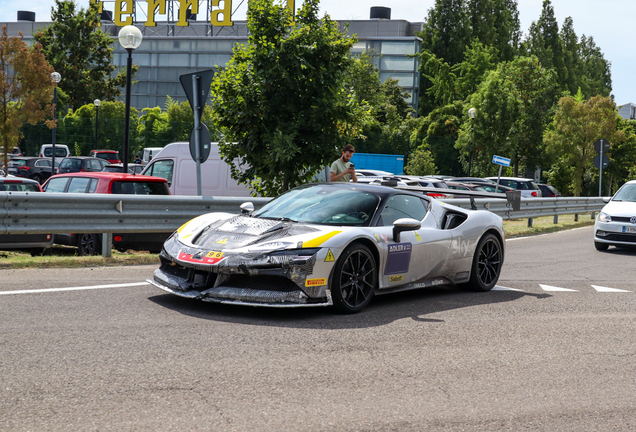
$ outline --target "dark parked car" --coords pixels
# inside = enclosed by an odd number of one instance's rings
[[[53,234],[2,234],[0,237],[0,250],[26,250],[35,255],[45,252],[51,248],[53,244]],[[34,180],[19,177],[9,176],[0,176],[0,191],[5,192],[35,192],[40,193],[42,190],[38,182]]]
[[[540,184],[538,185],[541,190],[543,197],[559,197],[562,195],[561,194],[557,189],[550,185],[546,184]]]
[[[51,177],[43,186],[44,192],[71,193],[95,193],[118,194],[156,195],[170,195],[167,180],[157,177],[119,173],[98,172],[90,173],[59,174]],[[129,249],[141,249],[159,253],[164,242],[171,233],[127,233],[125,234],[113,234],[113,248],[122,251]],[[101,234],[75,234],[61,233],[55,235],[55,243],[68,245],[77,247],[79,255],[89,255],[101,253]]]
[[[51,158],[27,157],[14,157],[9,161],[8,168],[8,174],[31,179],[36,181],[42,183],[51,176],[52,168]],[[56,166],[58,161],[56,159]]]
[[[108,163],[105,159],[95,158],[96,157],[69,156],[71,157],[66,157],[61,161],[57,171],[58,174],[83,172],[101,172]]]

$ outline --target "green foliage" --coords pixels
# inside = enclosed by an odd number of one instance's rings
[[[318,18],[318,0],[305,0],[293,23],[290,9],[271,0],[252,0],[248,10],[249,45],[235,47],[233,57],[224,70],[215,76],[213,91],[215,98],[213,113],[215,123],[223,133],[219,144],[222,157],[231,167],[232,177],[249,186],[256,177],[260,180],[254,191],[260,194],[274,195],[310,180],[314,173],[334,160],[339,154],[337,149],[359,135],[361,125],[367,120],[368,110],[356,103],[355,96],[345,90],[345,77],[352,61],[349,53],[355,39],[347,37],[328,16]]]
[[[412,153],[405,168],[405,172],[410,175],[421,176],[439,174],[429,147],[427,144],[423,144]]]
[[[465,166],[472,150],[472,160],[478,174],[492,174],[491,158],[495,154],[511,158],[514,176],[525,175],[525,170],[534,171],[535,167],[542,165],[544,150],[542,144],[543,131],[551,118],[551,110],[556,98],[557,90],[553,71],[544,69],[536,57],[519,57],[512,62],[500,64],[496,71],[492,71],[476,92],[470,99],[469,105],[477,109],[477,115],[472,121],[463,124],[456,147],[462,152]]]
[[[101,30],[97,2],[90,2],[87,10],[79,8],[73,0],[56,0],[51,12],[52,24],[36,33],[33,38],[43,46],[43,52],[47,60],[62,77],[59,86],[69,98],[66,102],[71,108],[75,109],[96,99],[114,101],[121,93],[120,88],[125,85],[125,72],[112,77],[116,69],[113,63],[113,39]],[[134,67],[133,74],[138,68]]]
[[[620,124],[615,104],[609,97],[596,96],[586,101],[578,101],[569,95],[559,100],[557,110],[550,128],[544,136],[544,141],[549,147],[550,152],[560,158],[566,158],[562,163],[575,167],[570,182],[570,188],[575,196],[580,196],[583,190],[586,177],[588,182],[594,177],[591,171],[593,165],[593,160],[596,153],[593,148],[594,141],[603,138],[614,144],[627,141],[629,147],[632,139],[626,131],[617,129]],[[627,154],[631,153],[631,148]]]

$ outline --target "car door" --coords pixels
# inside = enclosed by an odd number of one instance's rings
[[[389,289],[403,285],[420,283],[432,277],[436,276],[447,260],[452,237],[450,232],[439,229],[435,216],[428,211],[429,203],[426,199],[404,194],[398,194],[392,196],[384,202],[377,225],[379,238],[378,245],[382,252],[379,267],[380,288]],[[394,242],[392,231],[393,223],[399,218],[410,218],[422,221],[422,227],[417,230],[400,233],[400,242]]]

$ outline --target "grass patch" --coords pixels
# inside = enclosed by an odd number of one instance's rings
[[[591,218],[590,213],[580,214],[576,222],[574,215],[560,215],[558,218],[558,223],[554,224],[554,217],[552,216],[533,218],[533,227],[528,228],[528,219],[504,220],[503,225],[507,238],[535,235],[560,231],[570,229],[593,225],[595,220]]]
[[[139,251],[129,251],[122,253],[113,250],[112,257],[106,258],[99,256],[78,256],[76,248],[55,245],[49,253],[45,255],[31,256],[29,252],[15,251],[0,251],[0,269],[41,268],[78,268],[108,266],[159,264],[158,254],[151,254],[147,252]]]
[[[141,265],[151,264],[159,265],[159,255],[141,251],[129,251],[122,253],[113,250],[111,258],[105,258],[98,256],[77,256],[77,248],[55,245],[48,255],[32,256],[29,252],[11,251],[0,251],[0,269],[43,268],[80,268],[106,266]],[[504,220],[503,225],[507,238],[535,235],[593,225],[594,221],[589,214],[581,214],[578,221],[574,221],[574,215],[565,215],[559,216],[557,225],[553,223],[555,217],[549,216],[534,218],[532,228],[527,227],[527,219]]]

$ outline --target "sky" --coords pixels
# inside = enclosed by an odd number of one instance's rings
[[[636,64],[636,52],[631,45],[633,20],[636,15],[636,1],[630,0],[551,0],[560,28],[567,16],[573,17],[574,28],[579,38],[583,35],[592,36],[607,60],[611,63],[613,94],[618,105],[636,101],[636,81],[632,76],[631,66]],[[392,9],[391,18],[419,22],[424,20],[429,10],[434,4],[434,0],[320,0],[321,13],[326,13],[336,20],[349,20],[368,19],[371,6],[384,6]],[[36,22],[49,21],[54,0],[0,0],[0,22],[16,22],[18,9],[36,12]],[[541,13],[543,0],[518,0],[518,7],[522,29],[526,34],[532,22],[538,20]],[[233,0],[233,20],[244,20],[247,9],[247,0]],[[88,0],[75,0],[80,7],[88,8]],[[112,0],[107,5],[106,9],[112,10]],[[299,7],[301,0],[296,0],[296,7]]]

